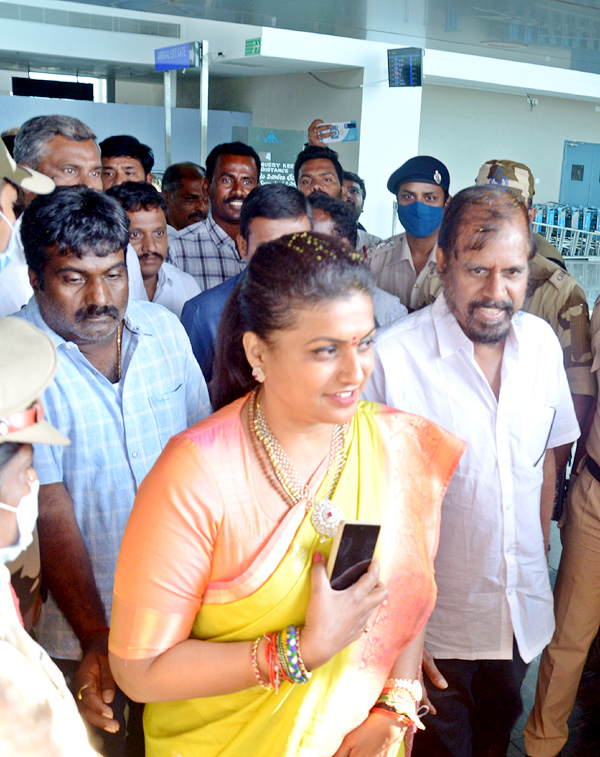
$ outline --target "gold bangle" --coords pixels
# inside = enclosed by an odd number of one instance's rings
[[[301,654],[300,645],[302,628],[298,628],[297,631],[297,649],[296,647],[299,668],[303,676],[308,679],[311,677],[312,673],[307,670],[304,664],[304,662]]]
[[[268,690],[272,690],[273,686],[269,683],[268,685],[263,679],[258,665],[258,648],[261,641],[263,637],[261,635],[252,643],[251,654],[252,667],[255,677],[262,688]]]

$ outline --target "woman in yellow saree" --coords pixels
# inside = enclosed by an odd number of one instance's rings
[[[465,444],[426,420],[358,400],[372,369],[373,322],[370,275],[361,258],[329,238],[303,233],[260,246],[223,316],[212,398],[219,412],[172,439],[140,488],[122,544],[116,578],[109,647],[113,672],[119,685],[134,699],[147,702],[144,719],[147,757],[366,757],[395,755],[408,725],[415,721],[419,687],[415,687],[425,625],[435,601],[433,570],[443,495]],[[345,591],[333,591],[324,572],[338,517],[382,524],[374,562],[366,574]],[[298,639],[299,664],[294,655],[294,637]]]

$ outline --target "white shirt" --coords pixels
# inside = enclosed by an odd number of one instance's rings
[[[371,246],[366,252],[367,262],[378,286],[399,298],[402,304],[414,310],[418,304],[420,291],[426,279],[429,270],[436,265],[436,245],[434,245],[423,269],[417,274],[405,232]]]
[[[167,262],[164,262],[159,269],[157,285],[155,293],[151,302],[163,305],[180,319],[183,306],[188,300],[194,297],[202,291],[193,276],[184,272]]]
[[[0,272],[0,317],[13,314],[18,311],[29,301],[33,294],[33,290],[30,284],[27,264],[20,237],[20,231],[22,220],[21,215],[14,225],[12,234],[16,236],[17,243],[14,248],[10,261]],[[126,261],[129,283],[129,299],[148,301],[142,277],[138,258],[132,246],[128,244],[126,255]]]
[[[544,450],[574,441],[580,434],[564,370],[560,345],[549,325],[537,317],[521,312],[514,316],[505,346],[501,370],[501,386],[498,401],[474,357],[473,345],[450,312],[442,294],[434,304],[383,329],[377,337],[374,374],[363,396],[432,420],[468,442],[468,446],[449,485],[442,509],[440,544],[435,563],[438,599],[428,624],[426,643],[434,658],[472,660],[513,658],[513,632],[522,658],[529,663],[551,640],[554,627],[553,600],[549,583],[540,518],[540,504]]]
[[[408,315],[408,309],[403,305],[398,298],[379,288],[375,287],[373,294],[373,303],[374,315],[378,325],[383,326],[393,322],[398,319]]]

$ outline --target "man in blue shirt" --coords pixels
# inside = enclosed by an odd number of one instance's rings
[[[311,230],[310,211],[305,197],[294,187],[281,184],[267,184],[255,188],[244,201],[240,215],[240,232],[236,239],[237,248],[242,259],[249,259],[260,244],[276,239],[284,235]],[[211,380],[218,326],[226,302],[245,272],[241,272],[221,284],[198,294],[184,305],[181,318],[182,323],[189,336],[194,354],[207,382]]]
[[[35,199],[24,213],[21,234],[34,296],[18,315],[38,326],[53,340],[59,355],[56,382],[41,396],[47,416],[72,441],[70,448],[35,446],[34,459],[40,482],[38,527],[44,577],[51,594],[36,632],[41,643],[56,660],[77,693],[82,714],[105,735],[103,754],[124,755],[123,698],[116,688],[108,667],[107,646],[114,573],[122,534],[138,487],[171,436],[210,413],[206,385],[194,359],[185,332],[174,315],[154,304],[128,300],[128,283],[125,254],[129,236],[127,215],[114,199],[86,187],[60,187],[51,195]]]

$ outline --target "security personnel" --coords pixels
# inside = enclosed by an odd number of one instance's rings
[[[368,248],[367,260],[378,286],[399,298],[403,305],[413,310],[417,307],[421,288],[429,270],[435,266],[435,252],[439,228],[442,221],[445,205],[449,197],[450,176],[447,168],[442,162],[431,156],[417,156],[407,161],[390,176],[387,185],[388,190],[397,197],[398,205],[398,217],[406,232],[391,237]]]
[[[535,191],[535,181],[531,170],[525,164],[510,160],[501,160],[493,159],[483,164],[475,181],[476,185],[490,184],[503,186],[512,190],[516,196],[523,200],[529,212],[530,221],[533,223],[536,211],[532,209],[532,202]],[[566,266],[563,258],[559,251],[541,234],[533,233],[537,244],[537,250],[540,255],[553,261],[566,271]]]

